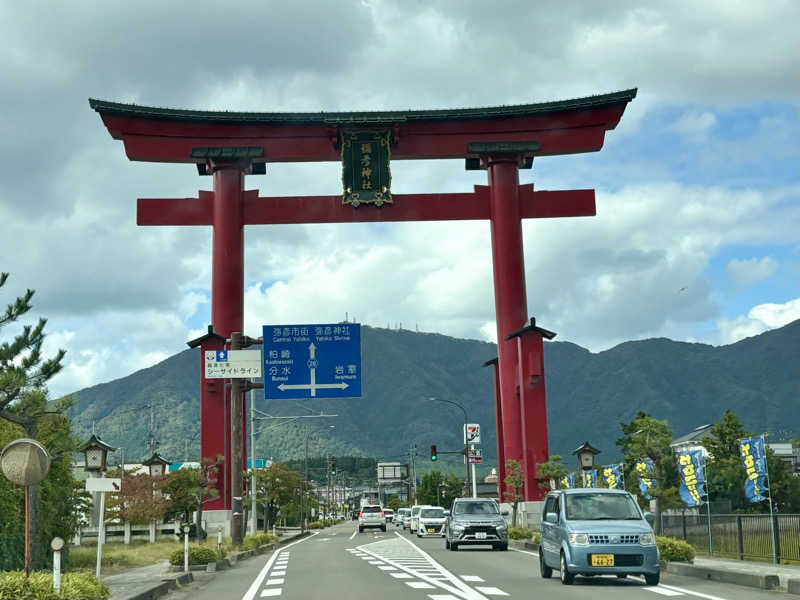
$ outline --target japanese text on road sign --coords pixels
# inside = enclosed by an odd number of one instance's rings
[[[255,378],[261,376],[261,352],[257,350],[219,350],[217,351],[206,351],[204,363],[206,379],[217,378]]]

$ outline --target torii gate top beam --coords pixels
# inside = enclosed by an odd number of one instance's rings
[[[392,128],[395,133],[391,159],[446,159],[476,157],[467,150],[469,142],[506,142],[537,141],[541,147],[534,155],[542,156],[597,151],[602,148],[605,131],[615,129],[627,105],[636,95],[636,88],[613,93],[556,102],[481,108],[431,110],[362,112],[272,113],[219,112],[156,108],[90,99],[90,106],[100,114],[112,137],[123,141],[128,158],[136,161],[202,163],[206,161],[192,156],[192,150],[197,148],[250,146],[263,148],[263,160],[271,162],[341,161],[338,145],[340,129],[371,127]]]

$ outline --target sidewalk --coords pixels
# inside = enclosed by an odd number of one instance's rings
[[[170,590],[175,588],[179,579],[183,579],[179,583],[187,583],[192,580],[187,577],[179,577],[184,574],[170,570],[170,565],[166,559],[156,564],[128,569],[118,573],[101,576],[100,581],[108,587],[111,592],[110,600],[131,600],[144,597],[155,598],[166,593]]]
[[[721,558],[695,557],[693,564],[674,562],[668,564],[667,571],[682,575],[731,583],[764,589],[772,589],[776,588],[793,593],[800,594],[800,566],[779,565],[763,562],[745,561]]]

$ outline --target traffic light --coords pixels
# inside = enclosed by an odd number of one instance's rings
[[[431,461],[437,461],[438,459],[437,446],[435,445],[431,445],[430,449],[431,455]]]
[[[334,461],[333,460],[330,464],[330,475],[335,476],[336,474],[336,462]]]

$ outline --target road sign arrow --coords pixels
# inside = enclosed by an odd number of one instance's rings
[[[322,384],[318,383],[310,384],[281,384],[276,387],[282,391],[294,389],[345,389],[349,387],[347,383],[341,382],[342,383],[330,384]]]

